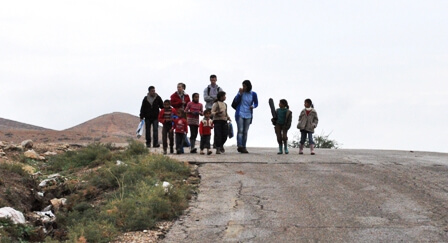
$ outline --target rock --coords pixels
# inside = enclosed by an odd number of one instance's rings
[[[24,154],[25,157],[38,160],[45,160],[45,157],[39,155],[38,153],[31,149],[31,150],[26,151]]]
[[[56,220],[56,216],[50,211],[42,211],[38,212],[34,212],[30,214],[27,214],[29,217],[33,219],[33,221],[37,221],[38,220],[42,222],[42,223],[46,223],[53,222]]]
[[[24,142],[23,140],[21,144],[22,148],[27,149],[32,149],[34,144],[33,145],[33,141],[31,140],[25,140]]]
[[[43,154],[47,156],[53,156],[58,154],[56,152],[48,151]]]
[[[21,151],[22,149],[22,148],[13,144],[11,144],[7,145],[4,149],[6,151]]]
[[[0,141],[0,147],[5,147],[5,145],[3,141]]]
[[[63,198],[58,199],[56,198],[52,199],[51,198],[50,202],[55,212],[59,212],[57,211],[62,207],[66,205],[66,203],[67,199]]]
[[[23,213],[14,209],[10,207],[2,207],[4,208],[0,208],[0,218],[8,218],[15,224],[23,224],[26,222]]]
[[[6,156],[6,154],[1,148],[0,151],[0,157]]]

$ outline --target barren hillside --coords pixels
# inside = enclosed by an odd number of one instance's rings
[[[135,138],[135,131],[139,122],[139,117],[127,113],[117,112],[105,114],[68,129],[61,131],[51,130],[15,121],[0,118],[0,141],[9,141],[18,143],[27,139],[31,139],[36,142],[56,142],[79,143],[101,142],[105,143],[109,142],[118,143],[125,142],[130,138]],[[144,141],[144,137],[139,139]]]

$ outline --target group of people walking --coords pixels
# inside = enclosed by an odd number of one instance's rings
[[[214,130],[214,136],[213,147],[218,155],[225,152],[224,146],[229,135],[229,126],[231,122],[226,101],[226,92],[217,85],[217,75],[210,75],[210,84],[203,90],[203,98],[205,102],[205,106],[201,103],[199,93],[193,93],[191,97],[185,92],[186,87],[185,83],[177,83],[177,91],[172,94],[169,99],[164,100],[156,93],[154,85],[148,88],[148,94],[143,99],[140,111],[140,119],[145,121],[145,128],[146,146],[151,148],[151,141],[153,147],[160,147],[158,136],[158,125],[162,123],[162,139],[163,153],[167,155],[169,146],[169,152],[174,154],[174,143],[177,155],[184,153],[184,147],[190,147],[190,153],[197,153],[196,140],[200,134],[200,154],[212,154],[211,131]],[[235,111],[235,121],[237,125],[237,151],[241,153],[248,153],[246,146],[248,131],[253,119],[253,109],[258,108],[258,94],[252,90],[252,83],[248,80],[244,80],[236,95],[232,101],[231,106]],[[302,155],[305,141],[308,135],[312,155],[314,153],[314,142],[312,136],[318,121],[317,114],[313,107],[311,100],[307,99],[305,103],[305,108],[300,114],[298,127],[301,131],[300,151]],[[273,121],[279,145],[279,154],[284,152],[288,154],[287,133],[291,125],[292,115],[286,100],[281,99],[277,111],[277,119]],[[190,139],[186,137],[190,130]]]

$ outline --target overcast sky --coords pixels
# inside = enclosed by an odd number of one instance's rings
[[[165,100],[175,91],[177,82],[185,82],[187,94],[202,93],[209,81],[210,74],[218,75],[218,83],[227,93],[227,101],[232,118],[234,114],[230,104],[243,80],[249,79],[258,95],[260,103],[249,131],[248,146],[276,146],[276,139],[270,120],[268,98],[288,99],[293,115],[293,124],[288,136],[292,139],[297,132],[297,120],[305,98],[312,98],[320,119],[316,134],[329,134],[346,148],[417,150],[448,152],[448,0],[342,1],[261,1],[186,1],[58,1],[1,1],[0,9],[0,117],[52,129],[63,130],[104,114],[114,112],[125,112],[138,116],[142,99],[146,95],[148,86],[154,85],[158,94]],[[226,145],[237,144],[233,138]]]

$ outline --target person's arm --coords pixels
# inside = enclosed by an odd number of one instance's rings
[[[166,111],[162,110],[159,114],[158,117],[158,121],[163,124],[165,122],[164,117],[164,112]]]
[[[316,111],[315,110],[315,115],[313,121],[314,128],[316,128],[318,123],[318,116]]]
[[[258,106],[258,97],[256,92],[253,92],[253,108],[257,108]]]
[[[177,108],[181,107],[182,106],[182,102],[180,98],[177,94],[178,93],[173,93],[175,94],[172,94],[170,98],[171,104],[172,107]]]
[[[142,102],[142,103],[139,116],[141,121],[142,120],[143,120],[145,115],[145,111],[147,108],[145,103],[146,97],[145,97]]]
[[[161,97],[157,95],[159,102],[159,108],[160,110],[164,108],[163,103],[163,101]]]
[[[204,101],[209,102],[213,102],[216,98],[217,97],[210,96],[209,93],[209,87],[207,86],[204,91],[203,98],[204,96]]]

